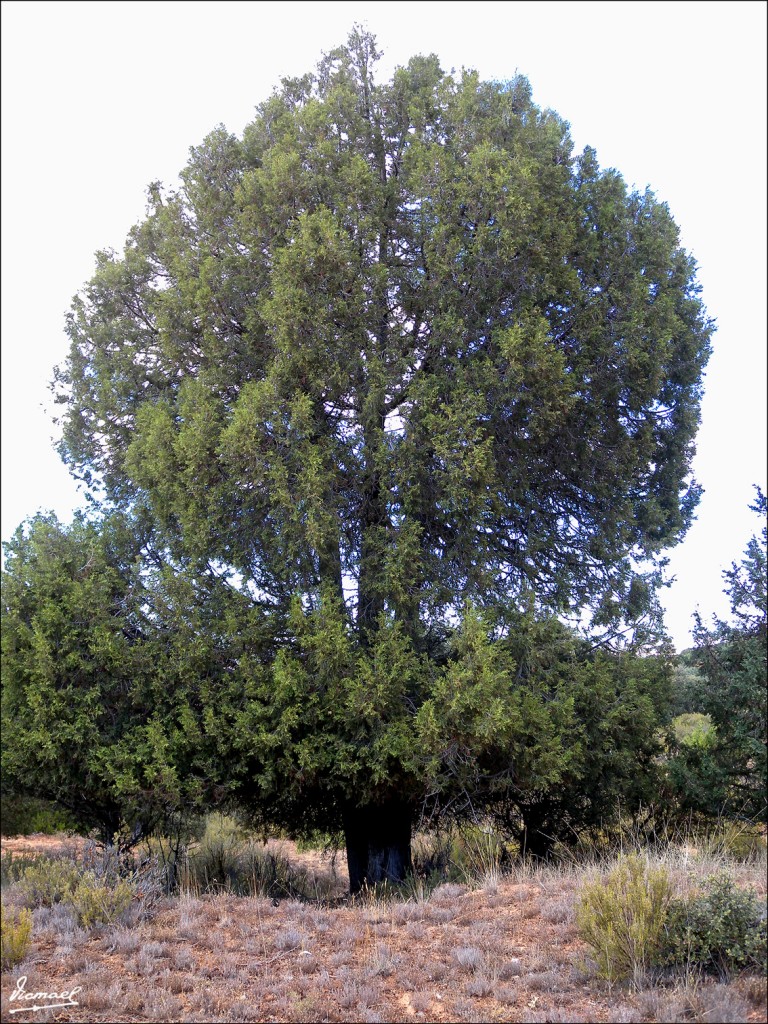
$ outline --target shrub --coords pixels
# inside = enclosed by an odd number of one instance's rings
[[[466,983],[465,990],[468,995],[478,998],[485,998],[491,995],[495,989],[495,984],[493,978],[483,974],[476,974]]]
[[[680,745],[709,748],[715,743],[716,731],[710,715],[696,712],[680,714],[671,722],[676,742]]]
[[[735,971],[745,969],[766,970],[766,921],[754,892],[740,889],[726,873],[720,873],[705,880],[703,891],[671,901],[659,956],[659,963],[672,966],[684,965],[727,978]]]
[[[26,867],[18,882],[18,889],[26,905],[32,907],[50,907],[59,902],[67,901],[71,896],[78,883],[79,873],[77,866],[70,860],[39,857]]]
[[[336,850],[343,847],[343,835],[332,833],[318,829],[313,829],[296,839],[296,848],[299,853],[318,850],[323,851]]]
[[[500,837],[491,829],[472,824],[464,826],[455,836],[451,849],[451,859],[463,880],[468,884],[475,884],[490,888],[497,887],[501,871],[501,866],[508,854]]]
[[[110,923],[129,906],[133,895],[130,883],[121,879],[111,886],[103,883],[91,872],[86,872],[80,880],[72,895],[71,901],[81,925],[86,928],[99,924]]]
[[[478,947],[461,947],[453,951],[454,958],[461,968],[470,971],[476,971],[482,966],[484,958],[482,952]]]
[[[599,879],[583,886],[576,912],[578,928],[582,937],[592,949],[600,975],[610,981],[631,977],[635,982],[657,958],[672,889],[668,874],[662,867],[651,868],[637,855],[622,858],[605,879]]]
[[[10,907],[0,904],[0,958],[2,971],[6,971],[24,959],[31,943],[32,917],[30,910]]]
[[[718,828],[710,830],[709,844],[713,854],[725,855],[742,862],[755,861],[765,858],[766,850],[766,836],[762,827],[754,824],[737,822],[723,822]]]
[[[10,851],[0,854],[0,885],[4,887],[18,881],[22,876],[25,870],[30,866],[36,862],[36,858],[21,855],[15,855]]]
[[[175,861],[161,849],[162,839],[156,843],[145,842],[139,860],[130,852],[113,843],[107,845],[90,842],[86,844],[83,854],[83,864],[86,872],[94,877],[98,883],[109,888],[114,888],[120,880],[127,884],[141,909],[141,913],[145,914],[158,903],[161,898],[170,891],[175,868]]]

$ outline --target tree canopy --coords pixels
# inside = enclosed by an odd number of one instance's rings
[[[407,861],[407,825],[418,807],[429,821],[480,815],[493,818],[530,853],[543,854],[557,841],[610,823],[619,804],[625,812],[651,800],[658,786],[658,724],[665,712],[669,678],[667,659],[608,653],[578,637],[555,619],[520,614],[505,636],[469,609],[439,659],[419,654],[398,623],[381,627],[369,645],[358,645],[332,601],[306,616],[297,598],[290,618],[291,644],[276,642],[268,616],[219,576],[165,563],[146,524],[113,512],[91,522],[80,516],[67,528],[50,515],[34,517],[7,545],[2,585],[2,643],[3,797],[44,797],[68,809],[82,826],[96,828],[105,842],[129,843],[157,831],[181,840],[195,827],[195,816],[222,799],[251,812],[262,826],[284,826],[294,834],[347,827],[349,838],[364,831],[384,848],[397,840]]]
[[[438,623],[468,599],[485,606],[533,590],[540,605],[561,609],[602,598],[621,604],[632,598],[629,557],[645,558],[681,538],[698,492],[688,482],[708,334],[692,271],[667,208],[648,194],[629,194],[617,172],[600,170],[592,150],[574,157],[566,123],[534,105],[526,80],[484,84],[475,73],[445,76],[434,57],[413,59],[386,85],[374,84],[374,41],[357,32],[306,78],[288,81],[264,104],[240,140],[219,128],[192,152],[179,189],[165,198],[153,188],[148,218],[132,231],[123,255],[100,254],[97,274],[74,304],[68,323],[72,352],[60,376],[66,402],[63,455],[116,504],[146,500],[179,549],[232,566],[269,605],[286,607],[296,593],[315,606],[324,585],[344,593],[359,631],[374,627],[382,610],[406,622]]]
[[[191,155],[177,190],[151,186],[146,219],[131,231],[123,253],[104,253],[68,317],[70,356],[57,373],[58,399],[64,404],[62,456],[108,506],[151,516],[169,563],[221,574],[259,611],[261,626],[243,649],[219,710],[236,709],[220,735],[241,750],[242,790],[255,806],[318,807],[343,819],[348,836],[371,833],[372,821],[409,820],[429,778],[462,749],[477,776],[485,750],[506,751],[508,766],[524,760],[523,727],[549,730],[546,698],[523,695],[509,639],[533,600],[538,615],[593,612],[595,622],[636,621],[647,610],[664,549],[684,536],[699,496],[689,473],[711,327],[700,301],[693,259],[682,249],[670,212],[649,192],[629,192],[617,171],[601,169],[593,149],[574,156],[566,122],[534,104],[526,79],[484,83],[474,71],[446,75],[435,57],[414,57],[385,84],[375,80],[376,42],[356,29],[345,45],[324,56],[313,74],[283,81],[239,138],[218,127]],[[360,839],[361,872],[375,878],[388,843]],[[539,764],[543,784],[563,771],[557,757]]]

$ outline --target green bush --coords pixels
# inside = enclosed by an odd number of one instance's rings
[[[721,873],[706,879],[703,891],[671,901],[658,962],[663,965],[692,967],[727,979],[734,971],[749,969],[766,970],[766,921],[755,892],[740,889],[727,874]]]
[[[0,799],[0,819],[2,823],[2,836],[28,835],[36,833],[51,834],[76,831],[79,824],[70,812],[49,801],[35,798],[3,795]]]
[[[115,920],[129,905],[133,896],[131,885],[124,879],[117,880],[113,885],[109,885],[98,879],[94,873],[89,871],[82,876],[73,893],[70,901],[76,913],[81,926],[88,928],[96,924],[108,924]]]
[[[26,867],[17,884],[26,905],[32,907],[50,907],[57,903],[67,901],[77,885],[80,873],[75,863],[69,860],[40,857]]]
[[[18,910],[14,907],[6,907],[0,903],[0,959],[2,972],[8,970],[24,959],[27,953],[31,942],[32,922],[31,912],[27,909]]]
[[[716,740],[716,731],[710,715],[693,712],[679,715],[671,722],[676,742],[680,745],[704,747],[712,747]]]
[[[27,868],[35,863],[37,858],[21,855],[14,855],[12,851],[8,851],[0,854],[0,886],[4,887],[18,881],[22,876],[24,872]]]
[[[672,887],[666,869],[652,868],[636,854],[621,859],[605,879],[599,879],[584,886],[577,904],[577,922],[581,936],[591,948],[600,976],[611,982],[627,978],[637,981],[657,958],[668,907],[672,894]]]

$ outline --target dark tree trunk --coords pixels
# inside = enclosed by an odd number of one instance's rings
[[[520,837],[520,851],[525,856],[529,856],[539,859],[548,859],[552,852],[556,838],[549,833],[544,814],[540,813],[537,808],[522,808],[523,828]]]
[[[394,801],[387,804],[359,808],[350,806],[344,811],[343,819],[351,893],[358,893],[363,887],[383,882],[402,882],[412,870],[411,845],[412,812],[407,805]]]
[[[378,619],[385,606],[383,591],[381,584],[382,568],[381,535],[391,525],[387,512],[379,470],[376,465],[376,455],[383,433],[385,419],[382,399],[377,405],[373,422],[364,426],[363,432],[366,464],[363,470],[361,485],[361,517],[360,521],[361,539],[360,562],[358,585],[358,602],[357,625],[361,643],[366,646],[370,643],[378,627]]]

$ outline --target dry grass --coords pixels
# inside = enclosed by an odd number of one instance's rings
[[[598,982],[586,964],[586,950],[574,930],[574,905],[582,880],[606,872],[608,863],[595,863],[587,869],[574,863],[556,867],[518,865],[507,875],[484,877],[481,886],[447,883],[429,892],[413,887],[410,899],[369,897],[326,904],[245,896],[219,892],[165,899],[149,914],[84,931],[64,906],[36,910],[31,950],[25,962],[2,977],[2,1015],[8,1021],[9,996],[21,974],[27,975],[27,991],[58,991],[80,985],[79,1008],[36,1012],[35,1022],[222,1021],[297,1022],[398,1021],[553,1021],[765,1021],[765,979],[743,976],[729,985],[686,979],[636,992]],[[668,853],[665,861],[679,889],[723,865],[724,855],[685,850]],[[730,863],[737,880],[766,893],[764,865]],[[301,860],[294,847],[289,856]]]

